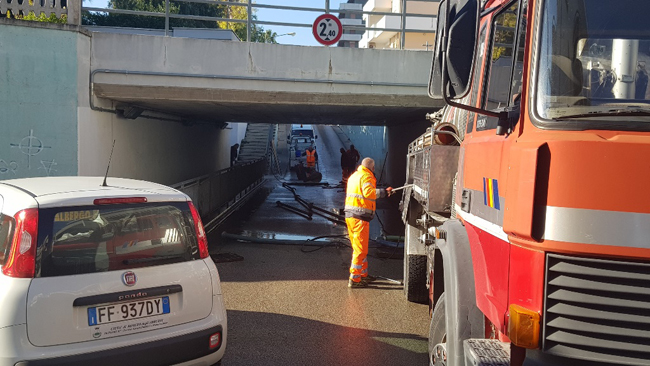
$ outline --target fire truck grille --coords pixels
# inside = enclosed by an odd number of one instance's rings
[[[547,257],[545,299],[545,315],[543,327],[543,349],[546,353],[599,364],[620,365],[646,365],[650,363],[650,264],[609,260],[591,259],[549,254]]]

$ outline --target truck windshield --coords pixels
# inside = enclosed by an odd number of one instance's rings
[[[553,121],[571,121],[576,128],[585,129],[580,124],[602,124],[598,128],[607,128],[610,122],[623,122],[644,128],[650,127],[650,92],[648,88],[648,71],[645,67],[650,67],[650,28],[647,16],[650,12],[650,2],[634,0],[546,0],[543,5],[538,56],[539,64],[537,79],[536,112],[539,117]]]

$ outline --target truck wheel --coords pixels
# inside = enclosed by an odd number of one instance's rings
[[[418,242],[419,230],[407,222],[405,226],[404,265],[404,292],[408,301],[427,304],[428,300],[428,291],[426,287],[427,265],[427,255],[408,255],[408,245],[423,245]]]
[[[437,303],[436,303],[430,323],[429,335],[428,340],[429,359],[430,366],[446,364],[446,355],[437,355],[436,345],[442,343],[446,343],[446,330],[445,297],[444,292],[439,298]]]

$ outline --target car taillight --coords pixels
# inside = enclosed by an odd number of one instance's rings
[[[210,336],[209,343],[209,348],[212,349],[219,347],[221,343],[221,331]]]
[[[2,268],[2,272],[8,276],[18,278],[33,278],[35,273],[35,260],[38,220],[38,209],[34,208],[20,211],[14,216],[16,223],[16,227],[10,252],[4,266]]]
[[[197,234],[198,244],[201,259],[207,258],[209,256],[208,245],[207,237],[200,217],[195,207],[190,200],[189,205],[195,227],[195,230]]]

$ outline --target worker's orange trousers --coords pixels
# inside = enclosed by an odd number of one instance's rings
[[[351,245],[353,250],[350,271],[350,279],[355,282],[359,282],[363,277],[367,277],[368,273],[368,264],[367,259],[369,240],[369,222],[354,218],[346,218],[346,222]]]

